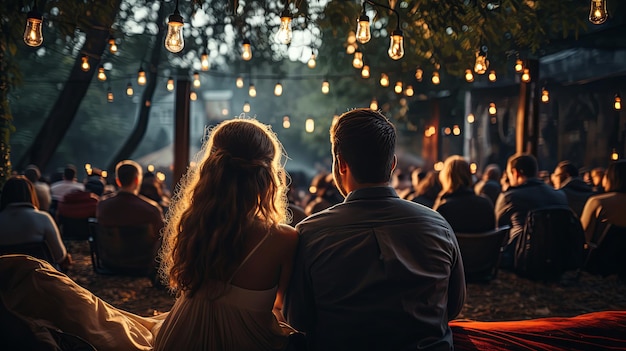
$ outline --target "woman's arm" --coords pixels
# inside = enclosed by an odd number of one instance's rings
[[[274,305],[274,313],[279,321],[285,322],[285,319],[282,313],[284,294],[290,280],[293,268],[293,262],[294,260],[298,242],[298,235],[296,231],[293,227],[286,225],[281,225],[279,231],[281,240],[284,244],[281,257],[281,267],[276,298]]]

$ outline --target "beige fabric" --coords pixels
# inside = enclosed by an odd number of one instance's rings
[[[157,331],[167,314],[163,314],[153,318],[143,317],[117,309],[81,287],[65,275],[57,271],[47,262],[23,255],[6,255],[0,257],[0,297],[8,310],[31,325],[34,331],[41,325],[57,328],[64,332],[76,335],[88,341],[99,351],[152,350],[154,338],[153,331]]]

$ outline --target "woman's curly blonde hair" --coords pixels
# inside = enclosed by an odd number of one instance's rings
[[[226,282],[242,259],[246,236],[253,224],[268,230],[287,221],[287,177],[284,167],[284,150],[272,129],[254,119],[236,118],[221,123],[210,132],[210,136],[198,155],[199,161],[192,165],[179,184],[170,208],[163,236],[163,246],[160,254],[161,264],[161,278],[168,283],[172,290],[192,295],[202,286]]]

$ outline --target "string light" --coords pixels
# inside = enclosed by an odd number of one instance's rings
[[[239,88],[243,88],[244,84],[244,82],[243,77],[239,76],[238,78],[237,76],[236,83],[236,87]]]
[[[138,85],[142,86],[146,84],[147,80],[146,75],[146,73],[142,67],[140,65],[140,68],[138,72],[138,77],[137,79]]]
[[[450,127],[446,127],[445,129],[444,127],[444,135],[450,135],[452,131]]]
[[[170,15],[168,19],[168,29],[165,40],[165,46],[167,50],[173,53],[177,53],[183,50],[184,46],[184,42],[183,31],[184,22],[182,17],[178,9],[178,0],[176,0],[176,6],[173,14]]]
[[[613,149],[611,155],[611,160],[616,161],[619,159],[619,155],[617,151],[615,150],[617,149]]]
[[[589,21],[594,24],[598,25],[604,23],[608,17],[608,13],[606,7],[606,0],[591,0],[591,3],[589,17]]]
[[[307,63],[307,66],[312,69],[316,67],[316,57],[314,53],[312,53]]]
[[[326,78],[322,83],[321,90],[323,94],[328,94],[330,89],[330,85],[328,80]]]
[[[90,69],[89,59],[86,55],[81,58],[82,62],[81,63],[81,68],[84,72],[88,72]]]
[[[198,72],[194,72],[193,75],[193,85],[195,88],[199,88],[201,85],[200,76]]]
[[[282,84],[279,82],[277,82],[274,88],[274,95],[276,96],[280,96],[282,95],[283,89]]]
[[[278,32],[277,31],[276,38],[277,42],[286,45],[290,43],[292,38],[292,27],[291,29],[292,16],[288,8],[288,2],[287,0],[285,7],[280,16],[281,17],[281,21]]]
[[[415,77],[418,82],[421,82],[423,78],[423,70],[421,68],[417,68],[415,73]]]
[[[489,73],[488,78],[490,82],[495,82],[497,79],[496,72],[493,70],[492,69]]]
[[[470,125],[471,124],[475,122],[475,118],[474,114],[470,113],[470,115],[469,113],[467,117],[467,121]]]
[[[101,64],[98,69],[98,71],[97,78],[101,81],[106,81],[107,78],[104,67]]]
[[[247,101],[246,100],[243,106],[243,112],[247,113],[250,112],[251,108],[250,103]]]
[[[196,101],[198,97],[196,92],[195,91],[191,91],[190,94],[190,100],[192,101]]]
[[[283,118],[283,122],[282,124],[284,129],[289,129],[291,125],[289,116],[284,116]]]
[[[247,61],[251,60],[252,56],[252,52],[250,40],[248,39],[244,39],[242,43],[242,59],[246,61]]]
[[[210,67],[209,55],[205,48],[201,55],[201,70],[204,71],[208,71]]]
[[[434,71],[431,79],[432,83],[436,85],[440,84],[440,76],[438,71]]]
[[[346,53],[349,55],[354,54],[354,53],[358,47],[354,42],[353,44],[351,44],[347,45],[346,49]]]
[[[388,87],[389,85],[390,84],[388,75],[385,73],[381,73],[381,74],[379,82],[382,87]]]
[[[543,86],[541,93],[541,101],[544,103],[548,103],[550,99],[549,95],[549,91],[544,87]]]
[[[370,103],[370,109],[375,111],[378,110],[378,102],[376,98],[372,98],[372,99]]]
[[[365,79],[366,79],[370,77],[370,69],[369,65],[364,65],[361,71],[361,77]]]
[[[109,85],[107,92],[107,100],[110,104],[111,103],[114,101],[114,96],[110,86]]]
[[[366,15],[365,2],[363,4],[362,14],[359,17],[357,21],[356,38],[361,44],[365,44],[371,40],[370,21],[368,16]]]
[[[249,88],[249,96],[254,98],[255,96],[256,98],[257,92],[254,84],[250,83]]]
[[[614,109],[617,110],[621,110],[621,98],[619,94],[616,94],[614,98]]]
[[[114,54],[118,52],[118,49],[115,38],[112,36],[108,39],[109,47],[110,52]]]
[[[36,0],[33,9],[27,13],[26,25],[23,37],[25,44],[32,47],[36,47],[40,46],[43,42],[42,25],[43,18],[41,14],[37,10]]]
[[[147,167],[148,172],[154,172],[155,168],[154,165],[150,164]]]
[[[401,81],[397,81],[399,82],[396,82],[394,88],[394,92],[397,94],[401,94],[403,90],[403,83]]]
[[[461,130],[459,126],[460,125],[454,125],[452,131],[453,135],[457,136],[461,134]]]
[[[401,59],[404,55],[404,37],[400,28],[400,18],[398,14],[398,26],[391,34],[391,41],[389,44],[389,49],[387,53],[393,60],[397,60]]]
[[[305,122],[305,131],[308,133],[313,133],[315,128],[315,123],[313,119],[312,118],[308,118]]]
[[[496,106],[496,104],[492,102],[492,103],[489,104],[489,108],[488,111],[490,115],[496,115],[497,111]]]
[[[352,63],[353,67],[357,69],[361,69],[362,68],[364,64],[363,59],[363,54],[358,48],[354,53],[353,61]]]
[[[409,97],[412,97],[414,94],[414,90],[412,86],[413,85],[408,85],[405,90],[405,95]]]
[[[523,62],[522,60],[518,58],[516,61],[514,68],[517,73],[521,73],[522,72],[524,68],[523,66]]]
[[[526,83],[530,82],[531,78],[530,77],[530,73],[528,68],[524,68],[523,73],[521,77],[521,80]]]
[[[474,76],[471,70],[470,69],[466,69],[465,72],[465,80],[468,82],[473,82],[474,80]]]
[[[476,59],[474,68],[474,72],[481,75],[485,73],[487,70],[489,66],[489,60],[487,60],[487,56],[486,47],[483,46],[476,54]]]
[[[425,130],[424,134],[426,137],[430,137],[436,134],[436,128],[434,126],[430,126],[426,129]]]
[[[169,92],[173,91],[175,87],[174,82],[174,81],[173,77],[169,77],[167,81],[166,87]]]
[[[134,92],[132,85],[129,81],[126,88],[126,93],[129,97],[133,96]]]

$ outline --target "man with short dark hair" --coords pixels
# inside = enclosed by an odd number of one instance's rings
[[[569,161],[565,160],[558,163],[554,171],[551,176],[551,179],[555,189],[560,189],[565,193],[569,206],[580,219],[581,215],[586,202],[589,197],[594,194],[592,188],[579,177],[579,172],[577,167]]]
[[[421,205],[399,198],[389,182],[397,161],[395,154],[396,130],[389,120],[378,112],[367,109],[355,109],[340,116],[333,124],[330,131],[332,148],[334,180],[345,201],[302,220],[296,227],[300,234],[299,249],[291,282],[286,297],[286,313],[288,321],[293,327],[306,333],[309,350],[451,350],[453,343],[448,321],[458,315],[465,300],[465,282],[462,260],[453,230],[441,215]]]
[[[76,167],[72,165],[67,165],[64,170],[63,175],[63,180],[53,183],[50,187],[51,192],[53,201],[62,201],[64,196],[69,193],[77,190],[84,191],[84,184],[77,182],[76,178],[77,174]]]
[[[51,194],[50,187],[47,183],[40,181],[41,175],[39,168],[36,165],[32,164],[27,166],[24,172],[24,176],[32,182],[35,189],[37,196],[39,204],[39,210],[47,212],[49,210],[51,202]]]

